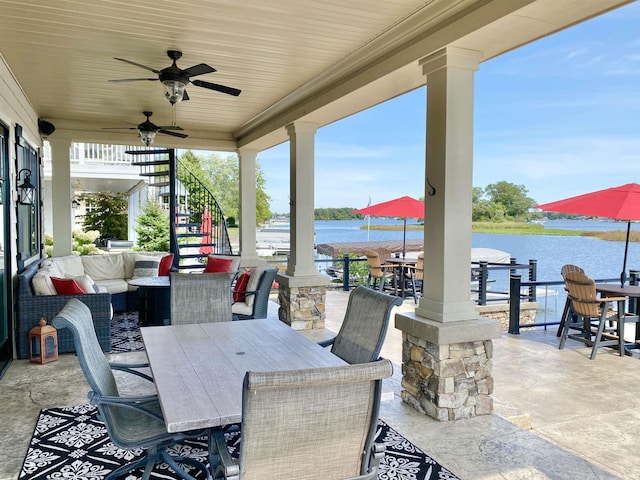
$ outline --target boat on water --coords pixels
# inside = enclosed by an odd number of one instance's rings
[[[288,218],[274,218],[256,232],[256,247],[257,255],[261,257],[268,257],[285,256],[290,254],[290,226]]]

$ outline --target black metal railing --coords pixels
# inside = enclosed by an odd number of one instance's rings
[[[150,149],[145,150],[127,150],[128,154],[134,155],[138,158],[131,163],[140,167],[140,175],[147,177],[149,186],[158,189],[157,196],[168,211],[175,213],[169,216],[170,220],[171,250],[175,255],[174,266],[184,270],[202,269],[204,265],[203,259],[209,254],[233,254],[227,227],[222,210],[210,190],[188,168],[185,164],[176,158],[174,149]]]

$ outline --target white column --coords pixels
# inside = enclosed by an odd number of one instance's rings
[[[286,127],[290,138],[290,235],[291,251],[286,274],[293,276],[303,276],[318,275],[314,262],[314,144],[317,125],[313,123],[301,122],[294,122]]]
[[[239,159],[239,227],[240,249],[243,264],[255,265],[258,258],[256,248],[256,159],[258,151],[254,149],[242,148],[238,151]]]
[[[416,311],[417,315],[439,322],[470,320],[478,318],[470,293],[472,193],[474,73],[478,68],[480,56],[477,51],[448,47],[423,59],[420,64],[427,79],[427,110],[425,203],[426,209],[424,248],[425,252],[425,283],[424,294]]]
[[[72,254],[72,222],[73,210],[71,204],[72,193],[71,186],[70,147],[73,140],[69,137],[64,137],[61,133],[57,132],[48,139],[51,145],[52,167],[52,214],[53,256],[60,256]]]

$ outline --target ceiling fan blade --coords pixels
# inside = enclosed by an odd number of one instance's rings
[[[159,128],[158,133],[160,133],[177,137],[181,138],[185,138],[189,135],[176,132],[174,132],[162,129],[160,129]]]
[[[184,70],[183,69],[183,73],[190,77],[210,73],[216,72],[216,69],[206,64],[202,63],[201,64],[195,65]]]
[[[175,125],[177,126],[161,126],[158,128],[165,130],[183,130],[183,128],[179,126]]]
[[[159,79],[157,78],[132,78],[128,79],[124,79],[109,80],[107,81],[117,83],[122,82],[143,81],[156,81]]]
[[[136,62],[131,61],[126,59],[114,57],[114,59],[136,66],[140,67],[147,70],[151,71],[155,73],[159,73],[159,70],[154,69]]]
[[[186,90],[186,88],[183,95],[183,101],[191,100],[190,99],[190,98]]]
[[[241,93],[241,90],[226,86],[200,80],[193,80],[192,83],[197,86],[202,87],[213,90],[219,91],[230,95],[237,96]]]

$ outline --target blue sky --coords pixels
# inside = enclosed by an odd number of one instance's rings
[[[640,3],[634,3],[538,41],[481,64],[475,76],[475,122],[473,186],[481,187],[503,180],[525,186],[530,197],[541,203],[632,182],[640,184]],[[315,207],[365,207],[369,198],[375,203],[404,195],[423,196],[426,89],[422,88],[320,129],[316,134],[315,173]],[[271,211],[278,213],[288,213],[289,175],[288,158],[290,145],[286,143],[260,153],[257,157],[266,178],[266,191],[271,197]]]

